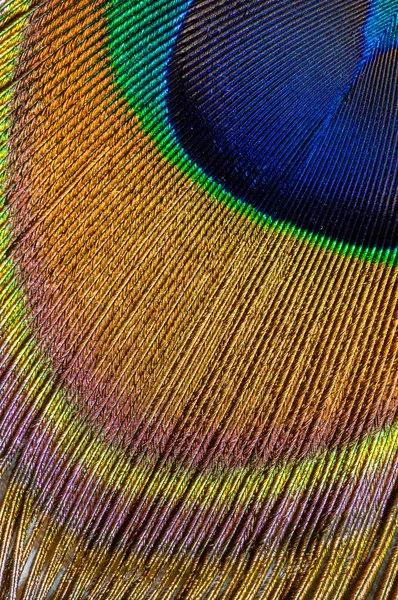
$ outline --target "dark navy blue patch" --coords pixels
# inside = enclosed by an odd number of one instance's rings
[[[335,239],[368,246],[391,247],[397,244],[398,206],[397,202],[398,110],[398,62],[395,21],[390,18],[371,47],[364,34],[369,27],[370,1],[347,2],[328,0],[267,1],[229,0],[218,1],[194,0],[189,9],[175,45],[168,73],[170,119],[180,141],[193,160],[234,195],[274,218],[292,223],[308,231],[325,234]]]

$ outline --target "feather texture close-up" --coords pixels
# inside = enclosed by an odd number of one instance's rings
[[[398,593],[398,0],[0,0],[0,600],[395,600]]]

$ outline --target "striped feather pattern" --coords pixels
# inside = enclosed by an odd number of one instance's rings
[[[397,202],[397,2],[393,0],[249,0],[62,0],[35,3],[6,0],[0,7],[1,264],[0,285],[0,600],[282,599],[386,599],[398,597],[397,477],[398,341]]]

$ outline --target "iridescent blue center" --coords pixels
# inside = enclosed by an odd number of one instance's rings
[[[194,0],[189,7],[175,44],[168,70],[168,106],[170,119],[180,142],[193,160],[231,193],[273,218],[291,223],[307,231],[324,234],[335,239],[366,246],[392,247],[398,244],[398,67],[396,14],[398,1],[286,0],[251,1],[245,0],[221,0],[209,3],[202,0]]]

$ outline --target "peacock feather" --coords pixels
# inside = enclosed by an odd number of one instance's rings
[[[398,424],[398,0],[0,0],[0,600],[386,600],[398,598]]]

